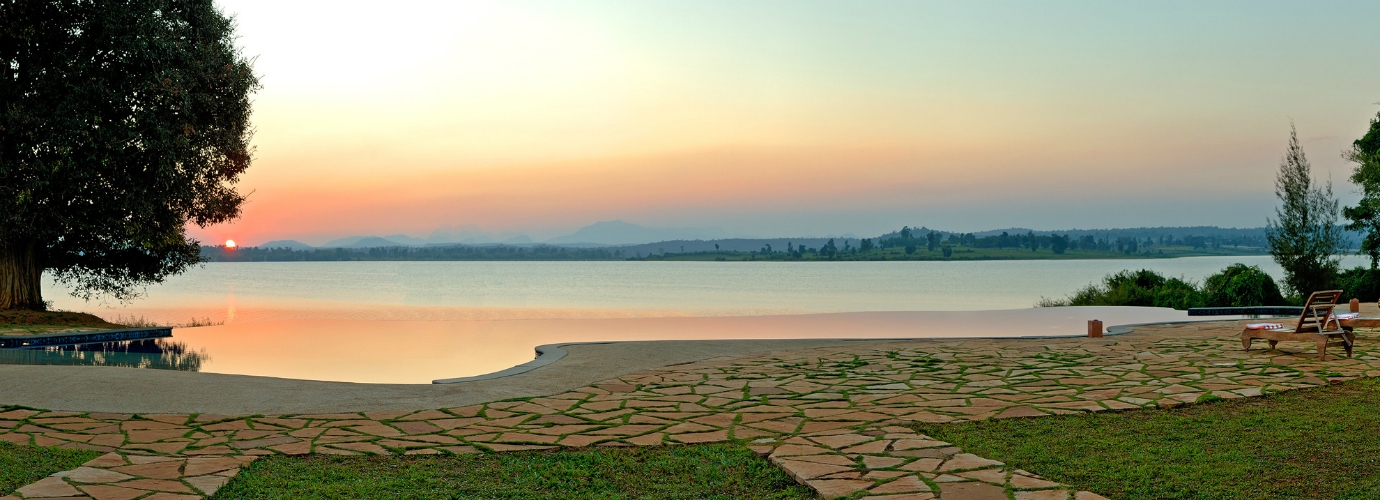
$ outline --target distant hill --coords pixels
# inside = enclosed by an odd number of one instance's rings
[[[310,250],[316,248],[295,240],[273,240],[256,246],[259,248],[286,248],[294,250]]]
[[[319,246],[319,248],[351,248],[356,243],[368,237],[369,236],[353,236],[329,241]]]
[[[426,241],[416,238],[411,238],[404,235],[394,235],[386,238],[375,236],[355,236],[329,241],[318,248],[372,248],[406,246],[422,246]]]
[[[592,244],[599,245],[635,245],[661,241],[722,239],[732,237],[729,233],[720,228],[649,228],[619,220],[601,221],[582,228],[572,234],[547,240],[547,244],[566,245]]]
[[[785,251],[789,246],[821,247],[832,238],[777,238],[761,239],[733,238],[731,239],[703,240],[678,240],[662,241],[638,245],[631,245],[607,248],[622,251],[622,255],[635,257],[666,253],[724,251],[737,251],[746,252],[762,250],[768,244],[775,251]],[[858,243],[858,238],[835,238],[836,245],[841,247],[847,242],[853,245]]]
[[[998,235],[1005,233],[1012,235],[1022,235],[1032,232],[1037,235],[1067,235],[1075,238],[1088,235],[1100,238],[1134,237],[1140,239],[1172,236],[1178,238],[1188,236],[1215,237],[1224,239],[1233,238],[1265,238],[1265,227],[1245,228],[1225,228],[1214,226],[1146,227],[1128,228],[1044,230],[1036,230],[1020,227],[967,232],[963,231],[949,231],[919,226],[911,228],[914,234],[922,236],[930,232],[934,232],[945,235],[953,233],[970,233],[979,238]],[[900,236],[900,230],[877,236],[882,239]]]
[[[384,236],[382,239],[398,244],[409,246],[424,246],[428,243],[425,239],[411,237],[401,234],[393,234],[395,235]]]
[[[493,233],[487,232],[474,225],[463,225],[459,226],[443,225],[435,230],[425,238],[425,244],[432,245],[440,245],[461,243],[466,244],[507,243],[527,243],[532,241],[528,236],[513,232],[505,232]],[[395,238],[387,237],[391,240]]]

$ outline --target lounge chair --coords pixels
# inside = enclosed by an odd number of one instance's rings
[[[1344,347],[1347,357],[1351,357],[1355,336],[1348,328],[1344,328],[1335,316],[1333,311],[1343,292],[1339,290],[1313,292],[1304,305],[1302,313],[1295,327],[1261,328],[1256,325],[1249,325],[1241,334],[1242,345],[1246,350],[1250,349],[1253,339],[1263,339],[1268,341],[1272,350],[1279,341],[1311,341],[1316,343],[1319,360],[1324,360],[1326,347]]]

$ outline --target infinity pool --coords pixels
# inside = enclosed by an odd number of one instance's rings
[[[646,340],[878,338],[944,338],[1062,336],[1085,336],[1087,320],[1100,319],[1108,326],[1189,319],[1183,311],[1159,308],[1113,307],[1065,307],[989,311],[867,312],[758,316],[422,321],[335,320],[290,320],[175,329],[171,338],[20,350],[0,350],[0,364],[92,365],[175,370],[346,382],[423,384],[439,379],[479,375],[503,370],[534,359],[534,346],[561,343]]]

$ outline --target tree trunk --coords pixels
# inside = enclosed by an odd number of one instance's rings
[[[41,311],[45,309],[41,293],[41,282],[42,268],[40,264],[39,245],[37,240],[23,240],[21,241],[0,241],[0,310],[17,309],[27,309]]]

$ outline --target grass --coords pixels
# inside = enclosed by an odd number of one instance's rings
[[[87,313],[62,311],[0,310],[0,335],[25,335],[72,332],[128,328],[147,328],[168,326],[180,328],[185,328],[223,325],[224,321],[213,321],[208,316],[200,319],[193,317],[186,323],[162,325],[148,320],[141,316],[118,316],[111,322]]]
[[[920,431],[955,444],[970,452],[1116,499],[1266,499],[1299,498],[1380,499],[1380,415],[1380,379],[1361,379],[1322,388],[1291,391],[1260,397],[1202,403],[1179,408],[918,426]]]
[[[815,499],[811,489],[794,482],[784,473],[746,448],[728,444],[645,448],[606,448],[553,452],[519,452],[454,456],[406,457],[334,457],[315,455],[302,458],[273,457],[256,461],[214,495],[213,499],[308,499],[369,498],[442,499],[458,498],[517,499]]]
[[[16,489],[39,480],[53,473],[73,469],[88,461],[98,457],[101,453],[85,450],[76,450],[51,447],[19,446],[0,441],[0,496],[9,495]]]
[[[104,329],[122,328],[122,325],[108,322],[91,314],[65,311],[0,310],[0,335],[21,335]]]
[[[200,319],[193,317],[187,322],[183,323],[158,323],[148,320],[142,316],[131,315],[127,317],[120,315],[115,318],[115,322],[125,328],[147,328],[164,327],[187,328],[224,325],[224,321],[213,321],[208,317],[204,317]]]

